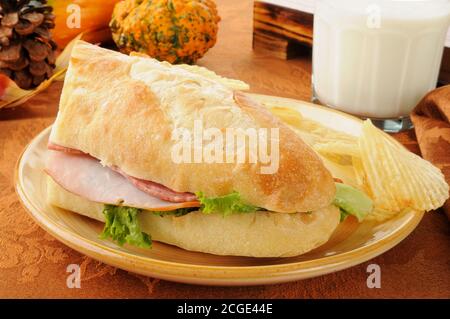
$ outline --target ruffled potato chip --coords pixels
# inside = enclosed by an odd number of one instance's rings
[[[368,119],[363,125],[362,134],[359,140],[359,144],[361,151],[361,160],[365,176],[360,176],[360,181],[366,185],[378,211],[399,212],[408,208],[423,211],[428,211],[436,209],[442,206],[448,197],[449,193],[449,188],[440,170],[427,161],[405,149],[402,145],[374,126]]]
[[[286,124],[287,124],[294,127],[298,129],[301,128],[304,121],[304,119],[300,112],[297,111],[292,109],[280,106],[271,106],[270,109],[271,113],[277,117]]]
[[[319,153],[324,155],[331,154],[335,154],[343,156],[358,157],[360,156],[360,150],[357,141],[335,140],[336,141],[320,142],[314,145],[314,149]]]
[[[332,129],[305,117],[296,110],[296,106],[281,105],[264,101],[263,104],[277,117],[292,128],[307,144],[313,148],[322,159],[324,164],[334,177],[340,179],[345,183],[355,187],[363,191],[374,200],[374,209],[365,219],[379,222],[389,219],[407,210],[427,211],[439,208],[448,197],[449,188],[440,170],[418,156],[406,150],[403,146],[388,135],[377,128],[369,121],[364,122],[361,136],[357,137]]]
[[[231,89],[235,90],[246,91],[250,89],[250,86],[246,83],[240,80],[223,77],[208,69],[207,68],[196,65],[181,64],[177,66],[182,68],[192,73],[195,73],[211,79],[218,82]]]
[[[324,144],[338,142],[345,143],[349,145],[352,144],[357,148],[357,139],[356,137],[330,128],[323,125],[318,122],[302,116],[302,114],[293,107],[290,107],[263,102],[263,103],[270,111],[274,115],[296,132],[309,146],[313,146],[317,144]],[[328,154],[332,154],[331,150]]]

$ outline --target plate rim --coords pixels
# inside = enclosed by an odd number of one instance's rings
[[[246,285],[273,284],[314,277],[345,269],[362,263],[382,254],[395,246],[404,239],[415,229],[422,219],[424,212],[412,211],[413,216],[389,235],[376,240],[365,246],[334,255],[322,257],[317,259],[280,264],[256,266],[227,266],[188,264],[180,262],[166,261],[145,256],[141,256],[115,249],[90,240],[68,229],[62,228],[50,218],[45,219],[46,214],[34,205],[21,182],[21,166],[23,158],[27,150],[51,129],[51,124],[33,138],[22,151],[15,165],[14,180],[15,189],[22,205],[28,213],[38,224],[42,228],[63,243],[73,249],[88,256],[119,268],[130,270],[132,266],[134,272],[153,277],[171,281],[194,284],[231,286]],[[348,114],[304,101],[281,97],[274,97],[280,99],[289,100],[295,103],[303,103],[311,106],[318,107],[327,112],[335,112],[354,121],[362,122],[362,120]],[[258,94],[252,94],[257,96],[273,98],[273,96]]]

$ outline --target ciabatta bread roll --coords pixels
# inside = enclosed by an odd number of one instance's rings
[[[225,217],[221,214],[205,214],[201,212],[193,212],[181,217],[167,216],[162,217],[147,211],[143,211],[138,215],[142,231],[150,234],[154,240],[174,245],[188,250],[221,255],[229,255],[259,257],[284,257],[297,256],[321,245],[327,241],[339,223],[340,216],[338,208],[334,206],[329,206],[309,214],[302,213],[286,214],[263,212],[236,214]],[[103,222],[105,221],[103,211],[103,204],[90,201],[66,191],[48,177],[47,189],[48,203]]]
[[[214,78],[193,72],[189,68],[174,66],[145,57],[128,56],[79,41],[74,47],[60,102],[59,112],[51,133],[50,142],[87,153],[100,160],[105,165],[118,168],[130,176],[159,183],[178,192],[202,192],[207,196],[218,196],[237,191],[245,202],[271,211],[289,213],[315,211],[329,206],[335,194],[333,179],[317,155],[293,132],[270,114],[266,109],[254,102],[243,93],[235,91]],[[279,168],[274,174],[261,174],[262,163],[174,163],[171,153],[175,142],[171,137],[175,128],[193,129],[194,120],[199,120],[204,128],[217,128],[223,131],[227,128],[279,129]]]

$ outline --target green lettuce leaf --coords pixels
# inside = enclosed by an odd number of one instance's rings
[[[344,210],[341,208],[339,208],[340,214],[340,222],[346,221],[345,220],[349,215],[349,213],[348,213]]]
[[[359,190],[348,185],[340,183],[336,183],[336,194],[333,203],[335,206],[339,207],[341,214],[341,221],[345,220],[348,215],[355,216],[359,222],[363,221],[366,216],[372,211],[373,207],[373,202],[366,194]]]
[[[109,238],[121,245],[125,243],[144,248],[150,248],[152,244],[151,236],[141,231],[140,225],[137,217],[141,210],[136,208],[122,206],[106,205],[105,204],[103,212],[106,222],[103,231],[100,235],[100,238],[104,239]]]
[[[183,216],[193,211],[197,211],[199,209],[196,207],[192,208],[180,208],[175,210],[169,211],[152,211],[150,212],[161,217],[167,216],[171,216],[178,217]]]
[[[196,195],[201,204],[201,211],[206,214],[215,213],[221,213],[225,216],[235,213],[250,213],[259,210],[259,208],[255,206],[243,203],[240,196],[239,192],[233,192],[227,195],[215,197],[207,197],[201,192],[197,192]]]

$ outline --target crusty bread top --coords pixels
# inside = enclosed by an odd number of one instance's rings
[[[159,183],[179,192],[203,192],[208,196],[218,196],[237,191],[247,203],[278,212],[305,212],[327,207],[333,199],[335,187],[331,176],[315,153],[292,131],[272,116],[269,112],[242,93],[234,91],[215,79],[145,57],[128,56],[80,41],[74,47],[61,98],[59,112],[50,137],[51,142],[86,152],[99,159],[106,165],[119,167],[129,175]],[[172,160],[171,153],[175,141],[171,139],[173,130],[178,127],[192,129],[195,120],[201,120],[204,128],[216,127],[223,131],[227,128],[279,128],[279,170],[273,174],[261,174],[261,163],[183,163],[177,164]]]

